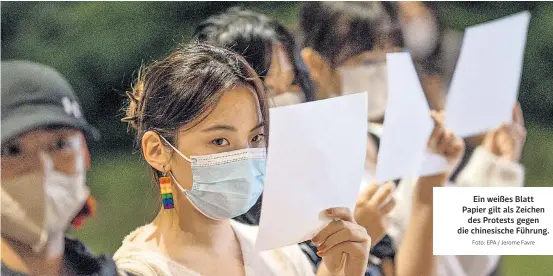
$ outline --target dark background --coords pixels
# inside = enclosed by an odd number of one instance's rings
[[[211,14],[219,13],[232,6],[239,5],[264,13],[282,22],[293,31],[297,32],[299,2],[181,2],[1,2],[1,59],[28,59],[52,66],[68,78],[79,96],[86,118],[102,132],[103,141],[91,144],[93,166],[89,178],[93,192],[99,203],[98,215],[76,233],[97,252],[113,253],[119,246],[123,236],[136,227],[146,223],[155,215],[155,190],[144,161],[132,146],[132,134],[120,120],[123,116],[122,108],[125,93],[141,64],[164,57],[179,43],[189,40],[195,25]],[[550,186],[553,178],[553,4],[549,2],[436,2],[430,4],[436,8],[440,21],[448,28],[461,34],[465,27],[528,9],[532,15],[529,30],[519,98],[523,108],[528,130],[528,138],[523,159],[526,169],[526,186]],[[506,275],[550,275],[553,270],[553,257],[537,256],[513,256],[504,258],[503,264]]]

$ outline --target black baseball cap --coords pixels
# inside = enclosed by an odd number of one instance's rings
[[[42,127],[53,126],[66,126],[82,130],[87,139],[98,140],[100,136],[98,131],[85,120],[75,94],[67,80],[54,69],[44,65],[28,61],[15,60],[1,62],[1,139],[2,143],[25,132]]]

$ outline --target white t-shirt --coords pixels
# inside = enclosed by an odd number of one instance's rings
[[[274,250],[259,252],[254,251],[255,240],[257,236],[257,227],[247,225],[231,220],[231,225],[239,241],[244,262],[244,268],[247,276],[277,276],[281,275],[300,276],[314,276],[313,267],[298,245],[294,245]],[[114,255],[114,259],[119,269],[135,275],[146,276],[199,276],[202,275],[196,272],[158,252],[153,250],[143,242],[139,242],[134,240],[145,228],[141,227],[128,235],[124,240],[121,246]]]

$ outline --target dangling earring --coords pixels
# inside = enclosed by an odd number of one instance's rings
[[[86,201],[85,205],[81,210],[75,217],[71,222],[72,226],[77,229],[80,229],[84,223],[85,220],[90,217],[95,215],[96,211],[96,201],[95,199],[91,194],[88,199]]]
[[[159,178],[159,182],[160,186],[162,201],[164,209],[173,209],[174,207],[173,193],[172,192],[171,177],[167,176],[166,172],[164,172],[164,176]]]

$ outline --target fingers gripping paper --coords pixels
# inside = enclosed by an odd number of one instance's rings
[[[454,131],[458,136],[465,137],[485,132],[498,126],[503,123],[510,123],[512,119],[512,110],[516,102],[522,67],[523,57],[528,26],[530,19],[530,13],[526,11],[497,20],[471,27],[466,29],[462,47],[459,58],[452,80],[446,106],[445,125]]]
[[[270,109],[270,138],[260,223],[256,246],[257,250],[263,251],[299,243],[311,238],[331,220],[321,215],[325,209],[333,207],[348,207],[353,210],[364,168],[366,150],[367,120],[367,93],[361,93],[324,100]]]

